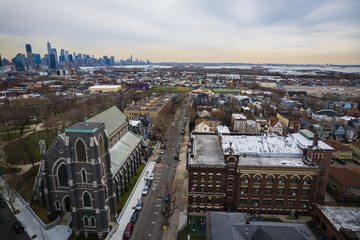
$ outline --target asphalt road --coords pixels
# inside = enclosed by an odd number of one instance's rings
[[[155,165],[154,172],[155,176],[151,186],[151,189],[147,196],[142,196],[141,200],[143,200],[144,205],[135,224],[134,230],[131,235],[131,239],[141,240],[142,239],[161,239],[163,232],[163,226],[166,225],[166,221],[165,216],[161,213],[163,196],[169,191],[166,187],[167,185],[170,189],[174,180],[178,161],[173,159],[176,152],[176,148],[183,142],[184,138],[180,133],[183,126],[185,116],[184,109],[182,109],[174,120],[175,125],[170,127],[169,136],[170,140],[164,143],[167,147],[164,154],[160,154],[161,158],[161,163]]]
[[[15,233],[14,229],[12,229],[12,226],[17,220],[14,215],[7,206],[3,208],[0,208],[0,239],[9,240],[30,240],[30,238],[27,234],[26,232],[20,233]]]

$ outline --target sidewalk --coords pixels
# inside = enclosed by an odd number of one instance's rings
[[[128,222],[129,224],[130,220],[130,219],[134,211],[134,209],[133,209],[136,205],[138,201],[142,196],[142,192],[145,186],[145,182],[147,182],[143,179],[146,177],[146,172],[148,172],[149,177],[153,170],[156,163],[150,160],[155,156],[153,155],[144,169],[135,186],[127,202],[122,211],[123,214],[118,222],[118,227],[111,238],[112,239],[117,239],[121,240],[123,236],[123,233]]]
[[[26,232],[31,239],[40,240],[48,240],[52,239],[67,240],[70,235],[72,231],[67,226],[61,225],[57,225],[49,230],[45,230],[35,218],[23,202],[17,197],[13,206],[20,211],[20,212],[14,216],[20,221],[21,221],[24,226]],[[3,198],[7,198],[6,194]],[[2,180],[0,177],[0,181]],[[36,235],[36,237],[33,236]]]

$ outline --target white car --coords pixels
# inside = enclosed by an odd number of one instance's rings
[[[163,149],[161,149],[160,154],[164,154],[165,150]]]
[[[154,181],[154,173],[151,173],[151,174],[148,179],[152,181],[153,179]]]
[[[144,203],[140,200],[139,200],[136,206],[136,210],[137,210],[141,211],[143,204]]]
[[[142,192],[142,196],[143,194],[144,196],[148,194],[149,189],[148,186],[145,186],[145,187]]]

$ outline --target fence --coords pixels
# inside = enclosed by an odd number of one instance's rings
[[[154,154],[156,152],[158,145],[159,147],[160,141],[158,141],[154,148],[154,151],[153,149],[152,154]]]

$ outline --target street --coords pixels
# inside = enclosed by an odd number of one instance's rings
[[[184,110],[182,109],[174,120],[175,125],[169,130],[169,141],[165,141],[164,143],[167,147],[164,154],[160,154],[161,159],[161,163],[157,164],[154,169],[154,173],[155,177],[148,195],[141,198],[143,200],[144,204],[143,208],[136,223],[132,234],[131,239],[162,239],[163,227],[167,225],[165,216],[162,213],[163,199],[166,194],[170,193],[170,190],[173,186],[174,179],[178,162],[174,158],[177,149],[183,142],[184,136],[180,134],[184,121]],[[171,202],[171,209],[173,205]]]
[[[0,208],[0,239],[15,240],[28,240],[30,239],[26,232],[25,231],[21,233],[15,233],[14,229],[12,229],[12,225],[17,221],[14,215],[7,206],[3,208]]]

